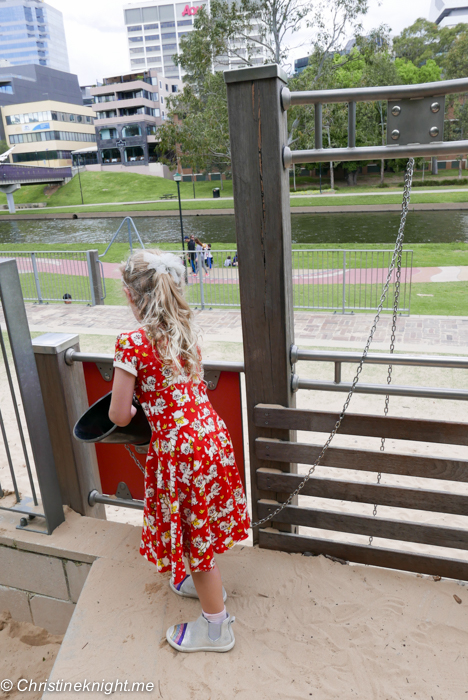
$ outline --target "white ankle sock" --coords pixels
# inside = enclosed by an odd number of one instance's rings
[[[223,610],[221,613],[210,614],[203,611],[203,615],[209,622],[217,624],[221,624],[228,616],[225,606]]]

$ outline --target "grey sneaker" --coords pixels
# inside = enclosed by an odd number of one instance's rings
[[[198,599],[198,594],[194,585],[193,580],[191,575],[187,575],[185,579],[179,584],[177,586],[173,584],[172,579],[170,582],[170,587],[173,592],[180,596]],[[223,602],[225,602],[227,598],[227,594],[223,586]]]
[[[226,652],[232,649],[235,644],[235,638],[232,629],[232,624],[236,618],[227,614],[226,618],[223,622],[218,624],[209,622],[202,614],[196,621],[172,626],[167,630],[166,637],[169,644],[175,649],[182,652],[212,651],[215,652]]]

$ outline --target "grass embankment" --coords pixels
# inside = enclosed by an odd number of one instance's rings
[[[178,211],[178,200],[153,202],[165,194],[177,194],[177,186],[175,182],[162,178],[129,173],[83,172],[80,176],[85,207],[82,203],[78,176],[48,196],[46,187],[39,185],[24,186],[14,194],[16,204],[47,203],[47,209],[34,209],[27,212],[42,214],[51,207],[61,207],[52,211],[56,213],[77,211],[85,213],[137,211]],[[308,206],[312,207],[393,204],[401,202],[401,178],[389,178],[389,188],[384,190],[377,189],[378,182],[368,177],[358,186],[352,188],[340,183],[335,194],[312,192],[295,197],[291,198],[291,208]],[[201,199],[193,199],[193,184],[188,182],[180,183],[181,197],[184,201],[183,208],[187,210],[214,209],[233,209],[232,181],[224,181],[220,199],[212,199],[212,189],[221,185],[216,181],[195,183],[196,197]],[[412,196],[412,203],[468,202],[468,191],[446,192],[444,187],[439,187],[426,194],[420,193],[415,189]],[[6,196],[0,193],[0,204],[6,204]],[[8,210],[1,210],[0,214],[9,216]],[[199,201],[207,197],[210,201]],[[140,205],[133,202],[145,202]],[[451,184],[450,189],[457,188]],[[452,172],[446,171],[447,176]]]

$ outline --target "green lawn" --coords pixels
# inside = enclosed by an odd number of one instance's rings
[[[76,211],[76,206],[81,204],[80,184],[77,176],[48,197],[43,190],[47,189],[41,185],[25,186],[15,193],[15,202],[19,204],[46,202],[49,207],[64,207],[56,211],[100,212],[123,211],[173,211],[178,209],[178,202],[174,200],[157,203],[147,203],[167,193],[177,194],[177,186],[175,182],[163,178],[129,173],[84,172],[80,175],[85,206]],[[390,189],[373,196],[342,197],[341,194],[355,194],[376,191],[376,184],[368,178],[356,188],[349,188],[341,183],[336,194],[323,194],[315,193],[291,199],[291,207],[312,206],[317,207],[338,205],[391,204],[400,202],[402,194],[397,181],[392,180]],[[200,198],[209,198],[209,201],[186,201],[183,208],[192,210],[233,208],[232,194],[232,181],[224,181],[220,199],[212,199],[212,189],[220,185],[218,181],[208,182],[195,183],[196,196]],[[441,187],[425,195],[414,190],[411,202],[416,203],[468,202],[468,192],[447,192]],[[182,200],[193,200],[193,183],[183,182],[180,186]],[[144,204],[103,204],[115,202],[134,202],[143,200]],[[0,204],[6,204],[6,196],[0,192]],[[30,213],[44,213],[44,209],[36,209]],[[0,210],[1,215],[9,216],[8,210]],[[102,206],[92,207],[86,205],[102,203]],[[439,178],[450,172],[446,170]]]
[[[447,282],[445,283],[433,283],[413,284],[411,288],[411,315],[431,315],[468,316],[468,282]],[[317,308],[321,305],[329,307],[331,311],[335,310],[339,311],[341,307],[341,295],[338,287],[313,285],[304,286],[300,285],[294,285],[294,299],[295,305],[309,303]],[[347,295],[347,304],[358,303],[375,307],[379,300],[382,287],[378,285],[358,285],[351,287]],[[219,301],[223,295],[238,303],[239,295],[238,285],[214,285],[204,285],[205,299],[205,306],[215,308],[219,306]],[[125,302],[120,280],[106,280],[107,293],[106,304],[115,305],[121,305]],[[195,305],[200,306],[199,284],[189,286],[186,297]],[[389,290],[389,301],[385,308],[391,307],[393,290],[393,284]],[[402,298],[402,302],[408,302]]]
[[[155,200],[167,193],[177,194],[177,187],[176,183],[165,178],[127,173],[89,172],[81,172],[81,181],[84,204],[94,204],[104,202],[117,202]],[[16,203],[45,202],[51,207],[81,205],[80,183],[77,175],[68,183],[58,189],[55,193],[48,197],[44,193],[45,185],[24,186],[14,194]],[[195,182],[196,197],[212,197],[213,188],[220,187],[220,183],[215,181],[211,182]],[[192,183],[180,182],[181,195],[182,199],[193,198],[193,188]],[[221,197],[232,197],[232,181],[223,181],[223,189],[220,193]],[[0,204],[6,204],[6,195],[0,193]]]

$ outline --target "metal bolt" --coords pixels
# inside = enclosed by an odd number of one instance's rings
[[[28,525],[28,521],[27,518],[23,517],[20,520],[20,526],[22,527],[26,527]]]
[[[397,105],[396,105],[394,106],[393,106],[391,111],[392,115],[396,117],[397,116],[401,113],[401,107]]]
[[[430,128],[429,132],[431,137],[435,137],[439,135],[439,130],[437,126],[434,126]]]
[[[394,129],[391,134],[391,138],[394,140],[396,140],[398,139],[400,135],[400,131],[396,129]]]
[[[432,103],[430,108],[433,113],[437,113],[440,109],[440,104],[437,102],[433,102],[435,103]]]
[[[211,381],[208,382],[208,387],[210,390],[214,390],[214,383]]]
[[[265,421],[265,425],[268,425],[268,421]]]

